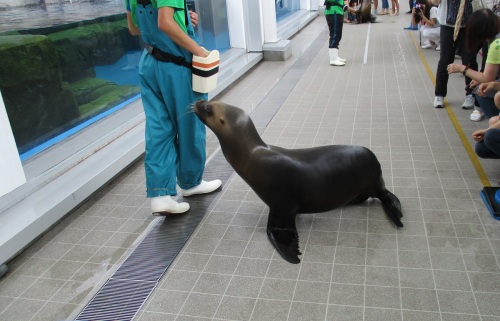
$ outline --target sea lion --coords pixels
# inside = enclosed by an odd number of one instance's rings
[[[355,14],[356,18],[356,21],[358,24],[366,22],[370,22],[374,23],[376,20],[377,16],[371,13],[371,1],[363,1],[363,2],[358,9]]]
[[[362,203],[370,197],[379,198],[386,213],[396,226],[402,227],[402,215],[400,202],[397,197],[385,188],[381,167],[375,155],[366,147],[347,145],[336,145],[299,149],[287,149],[266,144],[259,135],[249,115],[239,108],[221,102],[200,100],[195,103],[194,110],[199,119],[213,131],[218,138],[224,156],[237,173],[243,178],[269,208],[267,231],[268,237],[278,252],[286,261],[296,264],[300,262],[299,256],[298,235],[295,222],[295,216],[300,213],[316,213],[328,211],[343,205]]]

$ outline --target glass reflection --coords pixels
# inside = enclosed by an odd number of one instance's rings
[[[276,12],[276,18],[277,22],[278,22],[284,19],[300,9],[300,5],[299,0],[275,0]]]
[[[140,81],[138,75],[138,66],[143,44],[139,37],[132,36],[128,32],[123,1],[78,1],[44,2],[34,5],[15,7],[0,7],[0,87],[20,156],[24,160],[123,107],[140,96]],[[230,48],[225,0],[201,1],[187,1],[190,8],[199,13],[200,21],[197,30],[201,44],[208,49],[217,49],[222,52]]]

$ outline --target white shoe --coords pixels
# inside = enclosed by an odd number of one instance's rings
[[[203,181],[198,185],[192,188],[184,190],[185,189],[180,188],[180,191],[183,196],[188,196],[200,194],[205,194],[210,193],[216,190],[222,185],[222,183],[219,179],[206,182],[208,181]]]
[[[184,202],[180,203],[176,202],[171,196],[168,195],[164,196],[155,197],[151,198],[151,208],[153,215],[160,216],[167,216],[171,214],[179,214],[184,213],[188,211],[190,207],[188,203]]]
[[[444,106],[444,97],[440,96],[435,96],[434,101],[434,108],[443,108]]]
[[[474,96],[472,95],[466,95],[466,97],[464,103],[462,104],[462,108],[465,109],[470,109],[474,108],[475,100]]]
[[[438,44],[435,49],[436,51],[440,51],[440,44]]]
[[[484,116],[484,115],[481,111],[477,110],[475,110],[471,113],[470,118],[470,120],[473,121],[477,122],[482,120]]]
[[[428,49],[433,47],[433,45],[429,43],[426,43],[428,44],[424,44],[424,45],[420,47],[423,49]]]
[[[344,66],[345,64],[345,62],[339,60],[338,57],[338,51],[340,51],[336,48],[329,48],[329,51],[330,65],[339,66]]]
[[[346,59],[338,57],[338,60],[345,63],[346,61]]]

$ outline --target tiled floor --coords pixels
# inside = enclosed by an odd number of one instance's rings
[[[439,53],[433,50],[419,50],[417,33],[402,30],[409,22],[409,15],[382,16],[377,24],[345,25],[340,54],[349,61],[345,67],[330,67],[328,63],[326,23],[321,15],[293,38],[293,56],[285,62],[263,62],[218,99],[249,111],[279,104],[280,108],[264,131],[263,138],[268,143],[290,148],[331,144],[361,144],[373,150],[381,162],[387,187],[399,197],[403,207],[405,227],[398,230],[387,220],[379,202],[372,200],[356,206],[347,206],[327,213],[297,216],[302,256],[302,264],[292,266],[280,258],[268,241],[265,231],[267,208],[236,174],[231,177],[208,210],[202,222],[137,315],[134,321],[254,320],[311,320],[500,321],[500,305],[497,300],[500,290],[500,225],[490,217],[478,194],[487,178],[495,186],[500,176],[498,161],[477,160],[468,153],[473,143],[469,133],[486,125],[486,121],[475,123],[468,120],[470,112],[460,109],[463,98],[463,78],[455,75],[449,79],[448,109],[432,109],[434,75]],[[0,320],[18,321],[67,320],[75,317],[92,296],[159,219],[150,215],[145,197],[143,168],[140,160],[11,263],[11,272],[0,281]],[[217,151],[216,139],[209,133],[207,150]],[[310,48],[319,42],[321,48],[312,54]]]

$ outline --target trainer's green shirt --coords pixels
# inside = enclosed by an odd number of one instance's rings
[[[184,6],[184,0],[150,0],[153,8],[170,7],[175,9],[174,15],[174,19],[183,31],[187,33],[185,17]],[[128,11],[132,12],[132,19],[135,26],[139,27],[135,18],[134,13],[138,6],[137,4],[137,0],[125,0],[126,7]]]
[[[325,15],[334,14],[344,14],[343,10],[344,2],[343,0],[328,0],[332,5],[331,4],[330,9],[326,9],[326,7],[324,13]],[[334,4],[338,4],[339,5],[334,5]],[[368,0],[364,0],[366,1]]]

